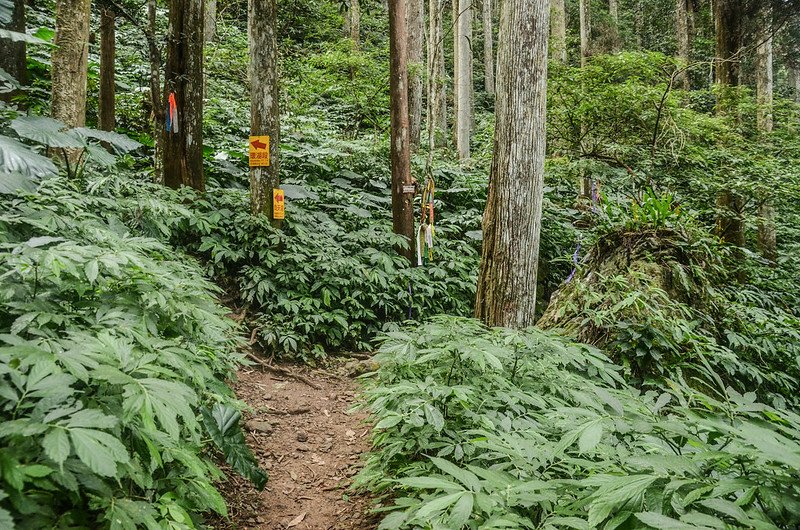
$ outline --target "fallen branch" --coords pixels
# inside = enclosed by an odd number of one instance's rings
[[[292,378],[305,384],[316,390],[321,390],[321,387],[307,378],[299,374],[294,373],[288,370],[268,364],[260,359],[252,353],[246,351],[246,356],[266,370],[283,376]]]

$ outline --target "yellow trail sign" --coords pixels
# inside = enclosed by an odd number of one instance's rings
[[[285,202],[284,191],[281,189],[273,189],[273,219],[277,220],[281,220],[285,218]]]
[[[265,167],[270,165],[270,138],[267,134],[260,136],[250,136],[249,143],[249,167]]]

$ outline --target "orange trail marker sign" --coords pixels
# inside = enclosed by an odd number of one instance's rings
[[[281,220],[285,218],[285,200],[284,191],[281,189],[273,189],[273,219],[277,220]]]
[[[249,141],[249,167],[265,167],[270,165],[270,138],[267,134],[262,136],[250,136]]]

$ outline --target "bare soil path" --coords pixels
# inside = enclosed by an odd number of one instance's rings
[[[377,519],[369,513],[370,498],[348,491],[353,476],[361,469],[363,454],[369,450],[369,426],[364,423],[364,414],[348,412],[357,396],[357,385],[342,366],[337,369],[311,370],[285,364],[282,369],[303,375],[315,388],[297,379],[265,371],[257,366],[241,370],[234,388],[238,397],[253,409],[243,415],[249,445],[254,449],[261,465],[270,473],[266,490],[258,492],[244,479],[233,474],[220,486],[229,505],[231,519],[223,524],[216,524],[214,528],[273,530],[283,529],[306,530],[350,529],[371,530],[377,526]]]

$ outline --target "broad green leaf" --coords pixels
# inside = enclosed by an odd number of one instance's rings
[[[101,476],[114,477],[117,473],[117,463],[125,463],[130,459],[125,446],[115,437],[102,431],[84,428],[75,428],[70,430],[70,437],[77,456],[93,471]]]
[[[68,436],[66,431],[60,428],[54,428],[46,434],[42,440],[42,445],[46,455],[50,458],[57,464],[61,464],[66,460],[70,453],[70,446]]]
[[[636,518],[650,527],[661,530],[699,530],[697,529],[707,530],[709,527],[697,526],[688,524],[664,515],[653,512],[644,512],[635,514]]]
[[[0,136],[0,175],[7,174],[12,174],[23,175],[30,178],[47,176],[57,174],[57,169],[51,160],[43,156],[36,153],[27,146],[17,141],[7,137]]]

